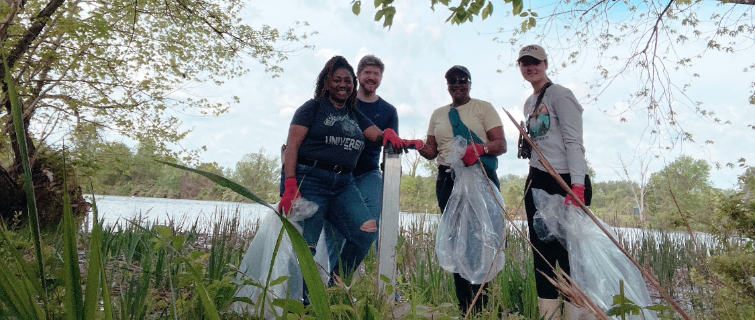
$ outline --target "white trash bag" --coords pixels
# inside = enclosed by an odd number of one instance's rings
[[[504,202],[499,191],[495,187],[484,175],[482,168],[478,165],[466,167],[461,160],[467,149],[467,140],[457,136],[454,140],[454,151],[447,159],[455,173],[454,186],[446,207],[438,225],[436,241],[436,253],[441,267],[446,271],[452,273],[458,273],[465,279],[474,284],[481,284],[490,270],[487,280],[492,280],[504,268],[505,256],[502,251],[496,255],[504,239],[505,232],[508,227],[502,208]],[[489,187],[489,182],[493,187],[493,193]]]
[[[556,226],[543,234],[563,241],[569,254],[570,276],[579,287],[605,312],[613,306],[613,297],[620,294],[620,280],[624,281],[625,297],[641,307],[647,307],[653,304],[641,273],[635,266],[581,208],[570,205],[564,205],[565,197],[558,195],[551,195],[540,189],[532,189],[534,202],[538,211],[536,215],[542,215],[542,221],[547,227]],[[639,320],[644,319],[657,319],[656,312],[642,309],[643,315],[627,315],[627,319]],[[600,221],[613,237],[618,238],[610,226]]]
[[[276,243],[283,226],[276,212],[270,212],[260,224],[257,232],[249,246],[240,265],[236,283],[241,285],[235,296],[250,299],[255,305],[236,301],[230,307],[230,311],[240,314],[246,313],[255,315],[255,306],[261,302],[261,295],[266,282]],[[278,307],[272,310],[271,305],[272,301],[278,299],[289,299],[301,301],[303,289],[303,278],[297,257],[288,234],[285,233],[281,242],[270,278],[271,282],[285,276],[290,276],[284,283],[269,287],[265,302],[265,319],[275,319],[282,316],[282,309]],[[301,233],[301,228],[297,223],[314,215],[318,208],[318,205],[303,198],[297,198],[292,205],[293,209],[288,218]],[[262,287],[243,283],[250,281]]]

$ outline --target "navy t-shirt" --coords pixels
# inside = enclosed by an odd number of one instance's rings
[[[355,167],[357,160],[365,145],[365,140],[362,132],[374,124],[358,110],[352,110],[348,108],[336,109],[329,100],[310,100],[297,109],[292,120],[291,124],[307,127],[309,130],[298,152],[298,157],[351,168]],[[319,111],[316,107],[319,102]]]
[[[370,103],[358,100],[358,110],[366,116],[375,125],[381,130],[389,128],[394,129],[398,135],[398,118],[396,108],[386,101],[379,97],[377,101]],[[378,144],[367,141],[364,149],[359,157],[356,166],[352,173],[356,177],[379,168],[380,154],[382,148],[382,144]]]

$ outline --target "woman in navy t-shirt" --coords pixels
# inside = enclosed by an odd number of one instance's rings
[[[403,148],[403,142],[392,129],[380,130],[356,108],[355,73],[344,57],[336,56],[328,61],[318,76],[314,99],[308,101],[296,111],[290,126],[285,153],[285,188],[279,208],[280,213],[288,214],[293,200],[300,196],[320,206],[315,214],[302,222],[303,235],[313,254],[325,220],[329,221],[352,245],[345,246],[350,250],[341,253],[343,270],[349,275],[364,259],[377,235],[377,226],[354,183],[351,173],[366,143],[391,143],[394,147]]]

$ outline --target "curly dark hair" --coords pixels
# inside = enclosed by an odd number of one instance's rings
[[[355,110],[357,103],[357,89],[356,76],[353,68],[343,56],[334,56],[324,66],[317,78],[314,99],[317,100],[329,99],[329,94],[325,84],[337,69],[346,69],[350,74],[352,78],[352,82],[354,83],[354,89],[344,105]]]

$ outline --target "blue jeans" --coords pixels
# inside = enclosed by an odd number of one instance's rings
[[[349,174],[337,174],[324,170],[297,164],[296,171],[297,180],[300,184],[300,192],[303,198],[316,203],[319,207],[317,212],[311,217],[301,222],[303,230],[303,236],[314,256],[316,252],[316,246],[323,228],[326,221],[345,238],[346,244],[341,253],[341,261],[344,270],[351,272],[363,261],[377,236],[377,232],[366,232],[361,230],[361,226],[373,218],[354,182],[354,178]]]
[[[371,215],[370,218],[375,220],[376,224],[379,228],[379,222],[382,209],[383,177],[379,169],[362,174],[354,178],[356,186],[360,192]],[[339,256],[343,259],[342,253],[352,251],[351,246],[346,240],[331,224],[326,222],[325,225],[325,239],[328,252],[330,269],[329,272],[335,271],[340,275]],[[375,233],[375,240],[379,233],[379,229]],[[344,268],[344,270],[352,270]],[[372,247],[370,242],[369,247]]]

